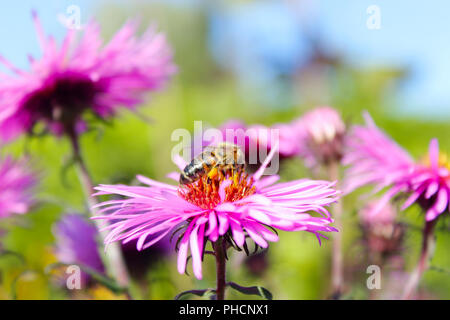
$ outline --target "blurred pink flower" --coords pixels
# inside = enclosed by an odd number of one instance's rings
[[[381,209],[377,215],[373,216],[373,208],[377,206],[378,202],[379,201],[375,200],[367,203],[359,212],[359,216],[362,223],[366,225],[372,225],[385,224],[387,225],[392,224],[395,222],[397,211],[392,204],[388,203]]]
[[[224,141],[228,141],[240,146],[247,154],[252,150],[256,153],[260,148],[264,148],[269,151],[277,144],[279,153],[282,158],[291,157],[296,155],[298,151],[298,144],[296,135],[289,124],[280,123],[269,127],[257,124],[247,126],[246,124],[239,120],[229,120],[220,126],[219,129],[222,132]],[[278,130],[278,134],[273,137],[278,137],[278,141],[273,141],[271,130]],[[261,159],[262,162],[265,159]]]
[[[24,160],[16,161],[9,156],[0,162],[0,218],[8,217],[14,214],[26,214],[33,202],[32,193],[32,189],[36,183],[36,178],[29,167],[28,162]]]
[[[346,127],[338,111],[330,107],[318,107],[307,113],[292,123],[291,127],[297,137],[299,146],[299,150],[298,154],[304,159],[305,163],[308,167],[313,167],[319,164],[326,164],[332,161],[340,161],[343,155],[343,150],[344,136],[346,131]]]
[[[289,124],[278,123],[268,127],[261,125],[254,125],[248,127],[250,133],[250,140],[256,142],[258,146],[265,147],[270,150],[277,144],[279,153],[282,158],[286,158],[294,156],[298,153],[298,141],[297,137]],[[278,130],[278,141],[272,141],[271,130]]]
[[[91,111],[97,118],[107,118],[114,114],[118,106],[133,108],[142,102],[145,93],[161,88],[175,71],[172,59],[172,53],[163,34],[156,33],[151,27],[139,38],[135,36],[138,26],[136,22],[128,22],[115,35],[108,44],[103,46],[99,25],[93,21],[88,24],[80,41],[76,43],[76,30],[69,30],[60,47],[54,39],[45,35],[37,16],[33,12],[33,17],[43,55],[39,61],[30,58],[31,68],[30,72],[19,70],[0,56],[1,60],[15,75],[0,74],[0,135],[3,140],[9,140],[25,132],[31,133],[37,123],[43,122],[52,133],[60,135],[68,131],[82,131],[87,127],[82,117],[85,111]]]
[[[423,161],[413,161],[409,154],[382,132],[378,128],[368,114],[365,114],[366,126],[355,126],[348,140],[349,149],[344,159],[344,164],[351,166],[346,173],[345,192],[350,192],[362,186],[369,184],[376,186],[374,192],[380,191],[386,187],[390,187],[372,210],[372,215],[378,214],[389,201],[399,194],[409,194],[408,198],[400,209],[405,209],[414,203],[418,203],[426,213],[426,220],[430,221],[435,219],[441,214],[449,210],[450,188],[450,164],[445,155],[439,153],[438,140],[432,139],[430,143],[428,157]]]
[[[138,238],[137,249],[141,250],[149,247],[161,239],[182,223],[185,223],[178,247],[178,272],[185,272],[189,247],[191,252],[194,274],[198,279],[202,279],[202,268],[201,263],[207,240],[214,242],[221,237],[226,237],[239,247],[244,247],[247,235],[259,246],[265,248],[269,245],[266,241],[277,241],[279,237],[265,227],[276,228],[287,231],[307,231],[315,234],[320,241],[321,232],[338,231],[329,225],[332,221],[325,207],[338,200],[338,192],[332,188],[334,183],[304,179],[272,185],[279,179],[278,175],[261,178],[262,173],[276,150],[274,148],[264,163],[256,173],[250,176],[242,172],[234,175],[232,179],[223,178],[211,181],[205,178],[186,186],[176,186],[158,182],[142,176],[136,177],[148,187],[117,185],[101,185],[95,188],[99,195],[111,194],[126,196],[124,200],[110,200],[97,205],[102,208],[99,213],[110,213],[93,218],[117,221],[103,228],[111,230],[105,240],[106,244],[116,241],[128,242]],[[308,211],[320,212],[324,217],[313,217]],[[178,159],[177,163],[181,170],[186,166],[183,160]],[[169,175],[178,182],[178,173]]]
[[[378,205],[378,201],[376,200],[370,202],[359,211],[361,226],[363,233],[363,237],[370,253],[378,253],[385,257],[392,256],[392,254],[400,252],[402,247],[405,228],[401,223],[396,222],[397,209],[392,204],[388,203],[382,208],[379,210],[378,214],[373,215],[373,208]]]

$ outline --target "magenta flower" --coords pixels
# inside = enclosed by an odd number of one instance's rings
[[[277,144],[280,157],[285,158],[295,156],[298,152],[298,144],[297,137],[289,124],[280,123],[269,127],[256,124],[247,126],[242,122],[238,120],[229,120],[220,126],[219,130],[222,132],[223,140],[229,142],[239,145],[247,154],[253,149],[256,153],[259,148],[265,148],[266,150],[270,150]],[[273,141],[271,130],[279,130],[276,136],[278,141]]]
[[[295,132],[289,124],[278,123],[268,127],[261,125],[253,125],[248,127],[250,134],[250,141],[253,141],[262,147],[266,147],[269,151],[276,145],[278,145],[278,150],[280,157],[284,158],[288,158],[297,155],[299,146],[297,137]],[[272,141],[272,137],[271,130],[278,130],[278,141]]]
[[[252,176],[240,172],[229,178],[222,177],[211,181],[206,177],[186,186],[176,186],[160,182],[141,176],[136,177],[147,186],[101,185],[95,188],[99,195],[111,194],[125,196],[123,200],[111,200],[99,204],[101,214],[110,213],[93,218],[116,221],[104,228],[111,231],[105,240],[106,244],[116,241],[128,242],[137,239],[137,250],[148,248],[184,223],[183,232],[179,239],[178,254],[178,272],[185,273],[189,248],[191,253],[194,274],[198,279],[202,279],[202,259],[207,239],[214,243],[221,237],[229,243],[241,248],[245,245],[248,236],[259,246],[266,248],[269,242],[278,241],[278,236],[271,232],[272,228],[288,231],[307,231],[315,234],[320,242],[321,232],[338,231],[329,225],[332,221],[325,207],[338,200],[338,192],[331,187],[335,184],[325,181],[315,181],[306,179],[276,184],[279,176],[260,177],[276,149],[272,149],[271,153],[259,170]],[[321,213],[323,217],[311,216],[310,211]],[[176,160],[181,170],[185,164],[182,160]],[[178,173],[169,175],[178,182]]]
[[[313,167],[320,164],[327,164],[333,161],[340,161],[343,154],[344,137],[346,132],[346,127],[339,113],[334,109],[330,107],[319,107],[305,114],[291,124],[291,128],[295,131],[299,145],[299,150],[298,154],[304,159],[305,163],[308,167]]]
[[[45,124],[48,130],[57,135],[82,131],[87,126],[82,116],[88,110],[97,118],[108,118],[114,114],[119,105],[132,109],[143,101],[145,93],[161,88],[175,71],[172,59],[172,53],[164,36],[150,28],[139,38],[135,36],[138,24],[134,22],[127,23],[115,35],[108,44],[103,45],[98,24],[94,22],[88,24],[79,42],[75,42],[76,30],[69,30],[61,46],[58,46],[53,38],[45,36],[37,16],[33,14],[39,40],[43,53],[40,60],[31,59],[31,71],[23,71],[16,68],[0,56],[0,60],[15,73],[14,75],[0,74],[0,135],[3,140],[11,140],[23,132],[32,133],[35,126],[41,122]]]
[[[389,186],[389,188],[372,211],[373,215],[377,214],[390,200],[400,194],[408,194],[409,197],[402,206],[402,211],[414,203],[418,203],[426,213],[426,220],[430,222],[449,209],[450,189],[450,164],[444,154],[439,155],[438,141],[434,138],[430,143],[428,157],[422,161],[414,161],[408,153],[399,146],[378,128],[368,114],[365,114],[366,126],[355,126],[348,140],[349,149],[344,159],[344,163],[351,166],[347,171],[345,192],[350,192],[359,187],[369,184],[376,186],[375,193]]]
[[[54,227],[53,232],[56,239],[56,254],[60,262],[68,264],[80,264],[100,273],[104,273],[104,267],[98,251],[96,239],[98,233],[94,225],[85,220],[80,214],[66,214]],[[82,275],[82,280],[84,284],[89,280],[89,276],[83,272]]]
[[[18,161],[14,161],[10,156],[0,162],[0,218],[4,218],[16,214],[26,214],[33,203],[32,190],[36,183],[36,178],[29,167],[29,164],[24,160]]]

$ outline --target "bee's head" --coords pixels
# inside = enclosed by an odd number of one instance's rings
[[[193,182],[191,178],[188,177],[183,173],[180,174],[179,182],[181,185],[185,185],[189,184]]]

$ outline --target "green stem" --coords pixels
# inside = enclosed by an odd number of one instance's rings
[[[423,233],[422,245],[421,254],[417,265],[415,269],[411,275],[406,285],[402,298],[403,300],[412,299],[417,289],[420,282],[422,276],[428,267],[429,261],[433,255],[435,244],[434,228],[436,224],[436,219],[431,221],[427,221],[424,228]]]
[[[99,220],[94,220],[102,240],[99,245],[103,260],[104,260],[107,271],[117,282],[121,287],[128,287],[129,283],[129,276],[120,245],[116,242],[109,244],[107,252],[104,252],[104,240],[107,234],[107,231],[100,232],[101,225]],[[86,166],[82,156],[77,133],[74,132],[68,135],[71,143],[74,159],[77,169],[79,179],[89,208],[89,212],[92,218],[97,215],[96,209],[93,208],[98,202],[96,198],[92,196],[94,192],[92,179]]]
[[[216,265],[217,285],[216,292],[217,300],[225,300],[226,275],[226,270],[225,245],[220,237],[216,242],[213,243],[213,246],[216,259]]]
[[[333,233],[332,252],[332,297],[338,299],[342,293],[344,280],[343,271],[342,236],[342,216],[343,210],[341,201],[339,201],[333,205],[332,209],[334,222],[334,226],[338,229],[339,232]],[[339,161],[333,161],[327,166],[329,179],[332,181],[339,181]]]

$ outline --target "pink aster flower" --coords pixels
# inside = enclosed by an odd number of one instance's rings
[[[1,161],[0,166],[0,218],[8,217],[14,214],[26,214],[33,203],[32,190],[36,182],[36,178],[29,167],[27,162],[25,160],[15,161],[10,156]]]
[[[338,231],[329,225],[332,221],[325,207],[338,200],[338,192],[332,188],[334,184],[326,181],[315,181],[306,179],[274,184],[280,178],[276,176],[261,177],[263,172],[277,148],[273,148],[269,156],[257,172],[251,176],[241,171],[230,177],[219,175],[217,179],[203,178],[189,185],[180,186],[163,183],[141,176],[136,177],[147,186],[101,185],[95,188],[99,195],[111,194],[124,196],[124,199],[106,201],[98,205],[101,215],[95,218],[114,222],[104,228],[110,230],[105,242],[121,241],[125,243],[137,239],[137,250],[146,249],[182,225],[183,232],[179,239],[178,248],[178,271],[184,274],[189,250],[191,251],[194,274],[198,279],[202,279],[202,260],[207,240],[213,243],[221,239],[238,248],[246,247],[246,237],[251,238],[258,246],[266,248],[269,242],[278,241],[278,236],[272,232],[275,228],[287,231],[307,231],[316,235],[320,242],[321,232]],[[182,170],[185,164],[181,159],[176,161]],[[169,175],[178,182],[178,173]],[[319,218],[308,213],[315,212],[322,214]]]
[[[279,155],[283,158],[294,156],[298,150],[298,145],[296,137],[291,127],[287,124],[279,123],[269,127],[260,124],[248,125],[245,124],[239,120],[229,120],[220,126],[219,130],[222,132],[223,137],[223,141],[231,142],[240,146],[247,153],[251,150],[257,151],[260,148],[264,148],[270,151],[277,144]],[[270,132],[277,129],[277,133]]]
[[[333,161],[340,161],[343,154],[343,145],[346,127],[338,111],[330,107],[319,107],[307,113],[292,123],[291,126],[296,133],[299,145],[299,155],[304,159],[305,163],[309,167],[313,167],[319,164],[327,164]]]
[[[450,164],[445,154],[439,154],[438,140],[432,139],[430,143],[428,155],[425,160],[414,161],[409,154],[392,140],[378,128],[368,114],[366,114],[366,126],[355,126],[348,140],[349,149],[344,159],[344,163],[350,166],[347,171],[345,192],[350,192],[359,187],[369,184],[376,186],[375,193],[389,186],[389,188],[379,202],[373,209],[372,215],[377,214],[391,199],[401,194],[409,194],[408,198],[402,206],[402,211],[414,203],[418,203],[426,213],[426,220],[430,221],[435,219],[441,214],[449,210],[450,190]]]
[[[294,156],[298,153],[298,140],[295,132],[289,124],[278,123],[268,127],[261,125],[254,125],[249,127],[250,136],[250,140],[253,141],[262,147],[266,147],[269,151],[276,145],[278,146],[278,150],[280,157],[284,158],[288,158]],[[277,130],[278,133],[273,137],[271,131],[272,130]],[[278,137],[278,141],[274,141],[274,137]]]
[[[57,44],[53,38],[45,35],[36,14],[32,14],[43,54],[39,60],[30,59],[31,71],[19,70],[0,56],[0,60],[15,74],[11,75],[0,73],[0,135],[3,140],[11,140],[23,132],[31,133],[36,124],[42,122],[53,133],[57,135],[74,131],[79,132],[85,129],[86,125],[82,115],[88,110],[97,118],[108,118],[114,114],[119,105],[132,109],[143,101],[145,93],[159,89],[164,85],[175,70],[172,60],[172,53],[163,34],[157,33],[151,27],[140,37],[135,36],[138,26],[136,22],[126,23],[105,46],[100,36],[100,29],[97,23],[91,22],[86,26],[83,36],[76,43],[76,30],[69,30],[61,45]]]

